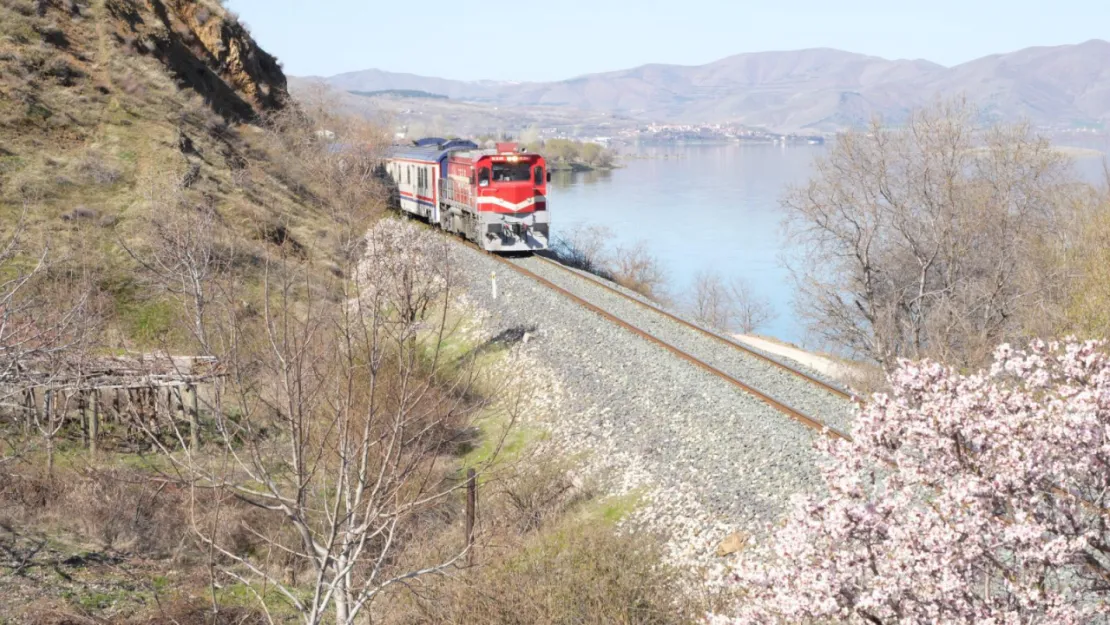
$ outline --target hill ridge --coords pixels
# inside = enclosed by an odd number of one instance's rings
[[[585,74],[551,82],[498,83],[491,81],[461,81],[374,69],[318,79],[335,88],[350,91],[414,89],[448,96],[455,100],[506,106],[552,106],[631,116],[638,119],[677,122],[732,122],[784,131],[802,130],[833,131],[860,124],[876,113],[897,122],[911,109],[938,98],[964,95],[993,119],[1012,121],[1024,119],[1043,126],[1101,125],[1110,119],[1110,41],[1093,39],[1076,44],[1036,46],[986,56],[948,67],[925,59],[891,59],[825,47],[794,50],[741,53],[700,65],[649,63],[622,70]]]

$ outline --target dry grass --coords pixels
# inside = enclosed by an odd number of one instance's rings
[[[42,622],[68,622],[171,623],[254,623],[259,616],[252,596],[227,578],[221,578],[221,620],[211,621],[207,555],[190,528],[191,517],[200,527],[220,527],[219,542],[238,553],[263,555],[255,560],[277,575],[308,579],[311,574],[271,547],[272,540],[294,549],[298,541],[278,515],[226,498],[218,501],[213,493],[193,492],[153,478],[156,469],[125,455],[112,455],[94,469],[73,455],[62,461],[53,480],[30,465],[20,465],[0,478],[0,575],[13,571],[14,563],[26,557],[27,567],[17,575],[0,578],[0,593],[26,599],[19,606],[35,605],[35,618],[53,618]],[[608,511],[613,505],[590,486],[575,482],[568,463],[546,455],[529,454],[490,472],[481,487],[475,564],[387,594],[375,605],[376,621],[384,624],[423,623],[555,624],[560,623],[691,623],[698,607],[680,593],[677,571],[661,565],[660,542],[650,535],[626,535],[618,532]],[[402,570],[458,548],[463,538],[460,501],[446,501],[413,524],[389,566]],[[0,610],[0,617],[23,622],[27,616],[14,605]],[[449,458],[444,457],[442,479],[455,479]],[[291,617],[277,606],[277,614]]]
[[[678,572],[661,564],[661,543],[654,536],[621,534],[604,512],[609,501],[589,486],[574,483],[567,463],[545,455],[532,455],[509,467],[505,467],[483,486],[478,540],[474,566],[388,596],[378,608],[379,622],[391,625],[406,623],[434,623],[508,625],[581,623],[670,624],[695,622],[696,605],[679,590]],[[456,523],[436,535],[439,540],[457,540],[462,528]],[[438,549],[434,540],[423,548]]]
[[[41,17],[30,1],[0,1],[0,234],[6,234],[24,214],[24,236],[31,249],[49,248],[58,266],[73,265],[81,252],[115,305],[108,332],[119,348],[180,347],[181,334],[159,330],[174,321],[165,317],[166,302],[135,279],[137,266],[121,246],[141,251],[152,242],[149,225],[151,187],[168,182],[181,188],[173,211],[213,203],[248,284],[266,260],[280,254],[279,243],[295,243],[327,273],[332,259],[344,250],[350,224],[339,222],[327,208],[327,191],[314,182],[311,160],[292,155],[272,131],[218,115],[216,96],[176,81],[166,68],[189,58],[169,59],[151,52],[145,44],[178,38],[183,48],[204,59],[202,45],[189,28],[214,28],[225,13],[215,5],[204,6],[204,23],[188,27],[170,11],[171,28],[163,28],[144,3],[116,0],[107,3],[74,1],[76,17],[63,2],[50,2]],[[132,30],[124,18],[129,7],[145,20]],[[270,234],[284,232],[279,242]],[[376,209],[361,206],[368,216]]]
[[[266,549],[266,540],[245,527],[295,543],[277,518],[233,500],[218,501],[212,492],[195,493],[153,478],[150,468],[131,467],[129,458],[117,455],[114,467],[95,469],[76,461],[64,467],[51,479],[29,464],[18,467],[0,478],[0,595],[21,597],[24,601],[0,607],[0,622],[12,617],[17,622],[54,622],[185,623],[258,623],[261,615],[249,594],[223,592],[221,617],[213,622],[210,601],[205,599],[209,583],[205,553],[195,540],[190,523],[194,516],[199,525],[221,527],[221,541],[242,553]],[[286,564],[278,559],[270,563],[280,573]],[[221,585],[234,591],[233,580],[221,579]]]

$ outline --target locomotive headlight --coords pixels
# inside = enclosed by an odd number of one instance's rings
[[[517,156],[510,156],[506,159],[510,162],[514,163],[519,162],[520,158]]]

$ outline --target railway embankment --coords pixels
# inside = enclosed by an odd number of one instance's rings
[[[569,455],[583,459],[584,471],[599,479],[614,494],[641,493],[641,504],[625,523],[666,534],[675,563],[712,567],[725,537],[757,533],[785,512],[790,495],[812,488],[818,481],[811,448],[819,433],[736,386],[530,278],[517,273],[497,259],[460,245],[456,253],[470,301],[486,313],[489,332],[521,337],[515,348],[523,358],[557,377],[565,395],[560,413],[538,425],[551,432],[551,442]],[[620,319],[769,394],[785,404],[817,414],[838,427],[848,427],[851,402],[813,388],[811,384],[742,356],[740,350],[702,336],[647,309],[609,295],[584,276],[576,276],[537,258],[513,260]],[[496,298],[490,276],[496,275]]]

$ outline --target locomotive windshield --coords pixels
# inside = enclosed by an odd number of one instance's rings
[[[493,163],[493,178],[494,182],[523,182],[531,180],[531,167],[529,163],[526,162],[522,163]]]

